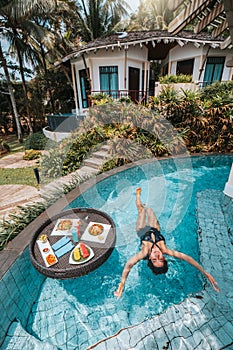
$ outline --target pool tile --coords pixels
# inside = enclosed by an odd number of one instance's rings
[[[165,346],[166,346],[167,342],[169,342],[169,337],[168,339],[167,335],[163,329],[164,328],[159,328],[161,329],[155,329],[153,333],[154,335],[154,337],[156,341],[158,348],[161,349]]]
[[[123,329],[119,334],[117,338],[118,338],[120,343],[125,344],[129,344],[130,340],[130,334],[128,329]]]
[[[110,350],[112,349],[108,348],[108,346],[107,342],[102,342],[95,346],[95,349],[100,350]]]

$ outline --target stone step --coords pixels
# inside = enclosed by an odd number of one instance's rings
[[[86,166],[96,169],[100,169],[98,168],[103,164],[103,160],[99,158],[94,157],[84,160],[83,164]]]
[[[106,152],[106,150],[99,149],[101,150],[98,151],[93,153],[92,156],[96,158],[104,159],[108,156],[108,152]]]
[[[97,169],[94,168],[87,165],[82,166],[80,169],[79,169],[77,173],[81,176],[85,177],[86,176],[95,175],[93,174],[97,173]]]
[[[83,164],[88,167],[91,168],[98,170],[100,167],[109,157],[108,150],[109,152],[109,145],[105,144],[107,145],[102,145],[100,149],[97,151],[92,153],[92,157],[89,158],[84,160]]]
[[[108,152],[110,148],[111,147],[107,144],[103,144],[100,149],[101,150],[107,151]]]

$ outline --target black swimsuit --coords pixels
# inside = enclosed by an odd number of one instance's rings
[[[163,241],[165,242],[165,238],[164,237],[160,232],[160,231],[153,227],[152,227],[147,226],[142,229],[140,229],[137,233],[140,238],[142,244],[143,241],[150,242],[152,243],[152,247],[151,250],[153,249],[154,245],[158,246],[157,245],[158,242]],[[155,241],[153,240],[152,235],[153,234],[155,238]],[[148,256],[144,259],[148,259],[150,257]]]

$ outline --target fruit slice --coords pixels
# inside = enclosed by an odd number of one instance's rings
[[[81,254],[84,259],[88,257],[89,257],[90,253],[86,246],[84,245],[86,244],[80,243],[80,248]]]
[[[79,261],[81,257],[80,253],[80,249],[79,248],[75,248],[73,252],[73,256],[74,260],[78,261],[78,259]]]

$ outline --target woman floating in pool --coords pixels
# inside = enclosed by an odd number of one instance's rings
[[[190,256],[185,254],[168,248],[165,243],[165,239],[160,232],[160,226],[158,221],[152,209],[150,208],[146,208],[142,205],[140,197],[141,193],[141,188],[136,189],[136,204],[138,211],[138,217],[136,227],[137,233],[141,240],[141,251],[129,259],[125,265],[124,269],[122,273],[121,281],[117,290],[114,294],[119,298],[122,294],[127,277],[132,267],[138,262],[143,259],[148,261],[148,266],[154,274],[163,274],[167,272],[168,268],[167,262],[164,255],[168,255],[185,261],[192,265],[204,274],[208,279],[212,285],[214,289],[218,292],[220,291],[215,280],[212,275],[208,273]],[[146,213],[148,216],[148,227],[146,224]]]

